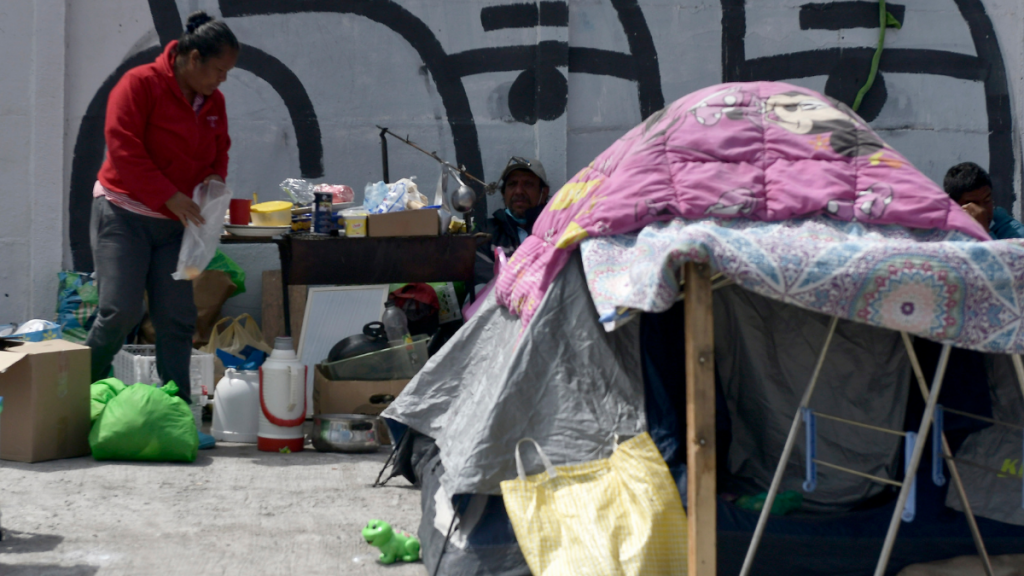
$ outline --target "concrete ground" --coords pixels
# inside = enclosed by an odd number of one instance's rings
[[[426,571],[422,563],[378,565],[376,551],[361,538],[361,529],[369,519],[384,519],[400,530],[416,533],[420,516],[420,493],[401,478],[392,479],[385,488],[371,487],[387,457],[388,450],[366,455],[319,453],[312,450],[287,455],[258,452],[254,445],[221,443],[214,450],[200,452],[195,464],[167,464],[96,462],[90,457],[30,464],[0,461],[0,512],[4,538],[0,543],[0,574],[5,576],[224,575],[289,575],[302,576],[352,574],[423,575]]]

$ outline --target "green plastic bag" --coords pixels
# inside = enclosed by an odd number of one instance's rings
[[[126,387],[108,402],[93,426],[89,436],[93,457],[97,460],[169,461],[192,462],[196,459],[199,442],[198,434],[190,407],[177,395],[178,386],[171,382],[160,388],[142,383]]]
[[[218,270],[226,273],[237,288],[230,298],[246,292],[245,282],[246,278],[245,271],[229,257],[217,249],[214,256],[206,270]]]
[[[787,515],[802,508],[803,499],[803,495],[799,492],[790,490],[779,493],[774,501],[771,512],[772,515]],[[751,511],[758,512],[762,510],[767,499],[767,492],[763,492],[756,495],[745,495],[736,500],[736,504],[739,508]]]
[[[91,422],[95,423],[106,407],[108,403],[125,389],[123,382],[115,378],[108,378],[96,382],[92,384],[90,389],[91,399]]]

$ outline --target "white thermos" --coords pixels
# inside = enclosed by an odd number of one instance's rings
[[[257,444],[257,448],[262,451],[279,452],[297,452],[303,449],[304,442],[303,425],[306,415],[306,368],[299,360],[293,348],[291,337],[277,337],[275,341],[274,348],[270,356],[260,369],[260,384],[259,389],[260,413]]]

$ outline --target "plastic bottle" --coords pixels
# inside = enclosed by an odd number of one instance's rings
[[[408,363],[412,372],[417,371],[412,367],[417,364],[418,360],[409,330],[407,317],[402,309],[395,305],[393,301],[388,301],[385,306],[385,311],[382,317],[382,323],[384,324],[388,339],[391,346],[396,346],[404,344],[406,351],[406,356],[404,361]]]
[[[389,342],[401,341],[407,344],[411,344],[412,340],[409,331],[407,318],[403,310],[395,305],[393,301],[388,301],[385,306],[385,310],[382,319]]]

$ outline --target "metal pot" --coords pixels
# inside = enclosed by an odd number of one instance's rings
[[[457,173],[452,173],[459,185],[459,186],[452,194],[449,200],[449,204],[453,210],[462,213],[472,210],[476,199],[476,194],[474,190],[463,182],[459,177]]]
[[[380,427],[385,425],[379,417],[354,414],[321,414],[314,416],[311,436],[312,444],[317,451],[324,452],[374,452],[380,447]]]

